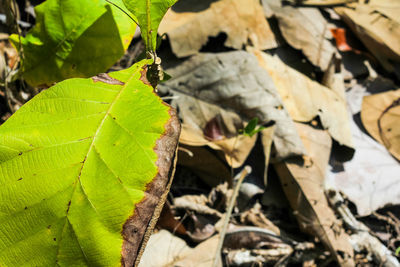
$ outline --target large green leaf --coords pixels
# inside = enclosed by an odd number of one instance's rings
[[[147,51],[155,51],[157,44],[157,34],[159,25],[162,19],[167,11],[177,0],[122,0],[127,8],[137,19],[141,30],[141,34],[144,41],[146,45]]]
[[[153,88],[146,83],[145,67],[150,61],[145,59],[128,69],[87,79],[77,78],[64,81],[42,92],[22,107],[0,127],[0,266],[120,266],[122,261],[126,266],[132,266],[144,235],[155,208],[165,200],[165,188],[168,181],[168,173],[176,147],[179,133],[179,125],[174,111],[153,93]]]
[[[121,57],[132,39],[136,26],[127,16],[115,7],[110,5],[104,0],[48,0],[35,8],[37,18],[35,27],[29,32],[25,38],[21,37],[21,43],[24,54],[24,59],[22,68],[24,77],[30,85],[49,84],[73,77],[89,77],[107,70]],[[10,39],[16,47],[20,47],[18,35],[12,35]],[[117,4],[123,6],[122,0],[113,1]]]

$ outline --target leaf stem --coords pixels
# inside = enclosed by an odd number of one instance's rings
[[[114,3],[108,0],[104,0],[107,2],[117,8],[129,17],[136,25],[140,27],[137,21],[124,10],[120,7]]]
[[[231,197],[227,211],[225,215],[221,231],[219,240],[212,267],[218,267],[218,263],[220,258],[220,255],[223,244],[227,229],[228,225],[236,199],[238,195],[240,187],[245,177],[247,177],[252,171],[251,167],[247,165],[243,168],[243,170],[234,178],[238,179],[238,180],[233,193]]]

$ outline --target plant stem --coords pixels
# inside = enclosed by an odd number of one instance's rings
[[[223,224],[221,230],[220,234],[220,238],[218,244],[212,267],[217,267],[220,257],[220,255],[227,229],[228,225],[236,199],[237,198],[240,187],[245,177],[250,174],[252,170],[250,166],[246,165],[243,169],[235,178],[238,180],[231,198],[229,204],[227,211],[225,215]]]

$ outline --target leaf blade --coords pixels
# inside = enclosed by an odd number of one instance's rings
[[[1,180],[0,199],[5,200],[0,203],[0,264],[6,266],[20,266],[26,264],[34,266],[52,265],[115,266],[121,264],[121,251],[127,237],[123,231],[126,222],[142,213],[132,207],[144,202],[150,182],[160,175],[160,161],[167,157],[170,164],[174,153],[169,150],[163,155],[154,150],[154,146],[163,147],[161,140],[165,134],[169,134],[171,148],[177,144],[177,132],[167,128],[173,117],[168,106],[162,104],[160,99],[153,94],[152,88],[141,80],[143,69],[150,60],[141,62],[126,70],[89,79],[73,79],[60,83],[38,95],[0,127],[0,145],[9,145],[14,150],[0,148],[0,166]],[[53,102],[59,98],[73,98],[92,101],[75,101]],[[59,122],[53,126],[45,122],[56,118]],[[147,224],[142,215],[142,231],[146,230]],[[21,130],[13,131],[14,127],[22,124]],[[153,210],[155,203],[144,207]]]
[[[23,75],[27,82],[34,86],[42,84],[49,84],[73,77],[90,77],[111,67],[122,55],[132,39],[136,26],[128,17],[116,8],[110,5],[104,0],[85,0],[77,2],[72,0],[49,0],[39,5],[34,9],[37,15],[36,26],[24,37],[20,38],[14,34],[9,38],[16,48],[21,45],[24,51]],[[95,58],[97,64],[91,64]],[[121,0],[116,1],[121,4]]]
[[[171,6],[177,2],[177,0],[145,0],[147,1],[139,0],[122,0],[127,8],[138,20],[139,25],[141,30],[142,37],[146,45],[147,51],[155,51],[157,47],[157,31],[161,21],[167,11]]]

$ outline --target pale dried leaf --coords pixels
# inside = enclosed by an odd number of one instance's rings
[[[326,70],[332,57],[336,51],[336,49],[329,40],[332,38],[330,30],[330,26],[317,8],[296,8],[289,6],[282,7],[271,5],[279,23],[279,27],[285,40],[293,47],[302,51],[312,64],[321,68],[322,72]]]
[[[375,56],[386,70],[390,72],[394,71],[394,63],[400,64],[400,20],[398,15],[400,10],[400,2],[396,0],[380,0],[378,1],[371,1],[367,4],[358,3],[349,5],[349,7],[342,7],[334,9],[341,15],[343,19],[357,35],[370,52],[375,55]]]
[[[291,116],[295,121],[308,122],[319,116],[324,128],[327,129],[331,137],[341,144],[351,148],[353,146],[351,136],[349,117],[345,100],[340,94],[335,91],[323,86],[297,71],[284,64],[278,57],[269,55],[265,53],[254,51],[262,67],[267,70],[274,82],[277,89],[281,96],[285,106]]]
[[[187,254],[183,257],[177,262],[176,262],[174,266],[193,267],[208,267],[212,266],[219,239],[219,235],[216,235],[211,238],[201,243],[192,250],[191,253]],[[222,263],[219,261],[216,267],[222,267]]]
[[[354,266],[353,257],[353,250],[348,237],[336,218],[334,213],[330,208],[324,193],[324,178],[329,158],[331,147],[331,141],[329,136],[326,131],[314,129],[310,126],[298,123],[297,124],[302,140],[306,147],[310,157],[304,158],[304,162],[297,160],[288,160],[283,163],[277,165],[276,169],[280,178],[286,195],[299,222],[301,228],[305,231],[318,237],[329,250],[341,266]]]
[[[400,160],[400,89],[393,91],[389,91],[384,93],[376,94],[364,97],[362,105],[361,118],[364,126],[372,137],[385,146],[393,156]]]
[[[275,121],[276,125],[273,139],[278,152],[279,157],[304,154],[304,150],[293,123],[283,105],[279,95],[271,79],[266,71],[259,66],[257,59],[254,55],[243,51],[232,52],[213,54],[200,54],[191,58],[175,68],[166,71],[174,78],[159,86],[160,91],[168,91],[180,97],[172,101],[172,105],[179,107],[180,116],[184,123],[192,123],[195,127],[197,119],[192,115],[207,112],[210,105],[204,106],[203,103],[217,105],[224,110],[237,113],[242,119],[249,120],[255,117],[259,118],[260,124]],[[206,125],[199,125],[201,129]],[[208,108],[200,108],[203,106]]]
[[[165,230],[160,230],[160,231],[151,235],[144,252],[139,263],[139,267],[155,267],[180,266],[184,267],[184,265],[177,265],[176,262],[178,259],[190,254],[194,250],[188,246],[185,241],[173,235],[169,232]]]
[[[201,5],[203,5],[202,1],[180,0],[165,16],[159,28],[159,34],[167,33],[171,44],[172,50],[177,57],[183,57],[195,54],[207,43],[209,37],[214,37],[223,32],[227,34],[227,39],[224,46],[240,49],[245,45],[249,44],[260,49],[268,49],[276,47],[276,42],[273,34],[264,16],[263,9],[258,0],[223,0],[211,3],[208,9],[198,12],[193,12]],[[179,5],[185,6],[184,11],[180,12]]]
[[[348,105],[354,120],[350,120],[355,149],[355,153],[353,158],[350,162],[340,163],[341,156],[334,152],[331,156],[331,169],[327,174],[327,184],[332,186],[346,195],[355,205],[359,215],[366,216],[378,209],[391,204],[395,205],[400,203],[400,166],[394,157],[392,157],[385,147],[374,140],[367,134],[360,129],[361,123],[359,116],[361,109],[363,96],[373,93],[378,93],[396,88],[392,81],[381,77],[373,80],[367,80],[360,84],[356,84],[346,93]],[[360,123],[357,126],[356,122]]]
[[[333,166],[327,175],[327,182],[337,189],[345,194],[349,200],[353,202],[356,206],[358,215],[366,216],[378,209],[388,205],[396,205],[400,204],[400,166],[397,160],[391,156],[384,146],[378,143],[369,136],[360,130],[353,121],[351,125],[353,136],[356,151],[352,160],[342,164],[336,161],[335,154],[332,161]]]

